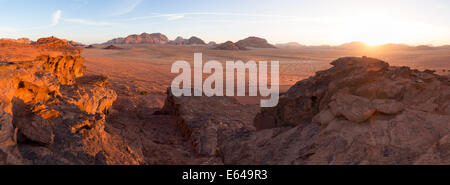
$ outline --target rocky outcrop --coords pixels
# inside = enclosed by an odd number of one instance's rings
[[[242,164],[437,164],[450,164],[448,153],[445,149],[447,135],[450,131],[450,89],[449,78],[433,74],[428,71],[422,72],[404,67],[392,67],[380,60],[369,58],[354,58],[350,57],[339,59],[331,63],[334,67],[324,71],[317,72],[316,76],[299,82],[290,89],[286,94],[282,95],[278,106],[274,108],[264,108],[256,117],[254,123],[258,131],[247,136],[243,136],[228,144],[228,148],[225,153],[225,163]],[[265,143],[259,147],[257,143]],[[285,130],[280,134],[279,129]]]
[[[110,45],[102,49],[108,50],[112,50],[123,49],[123,48],[113,45]]]
[[[141,157],[133,153],[122,140],[113,139],[112,135],[105,131],[106,116],[117,96],[114,91],[108,89],[107,79],[102,76],[83,76],[85,69],[83,65],[84,59],[79,55],[80,51],[63,41],[56,38],[39,39],[36,43],[15,45],[12,51],[9,46],[2,46],[1,51],[7,53],[6,57],[13,61],[0,64],[0,149],[2,157],[0,163],[5,164],[139,164]],[[37,52],[25,55],[16,54],[14,50],[22,50]],[[27,60],[32,56],[38,56],[31,60]],[[42,51],[41,56],[37,51]]]
[[[248,37],[248,38],[241,40],[237,42],[236,41],[236,45],[240,47],[241,48],[277,48],[271,44],[268,43],[266,39],[261,38],[257,37]]]
[[[15,44],[30,44],[31,42],[32,41],[28,38],[11,39],[7,38],[1,38],[0,40],[0,44],[5,45],[9,43],[10,44],[14,43]]]
[[[380,60],[364,57],[349,57],[336,60],[331,63],[334,67],[324,71],[320,71],[314,76],[296,83],[287,93],[281,95],[279,105],[273,108],[264,108],[257,114],[258,109],[235,103],[232,98],[220,97],[173,97],[170,93],[164,110],[178,117],[178,122],[184,133],[189,137],[199,154],[221,157],[223,164],[339,164],[343,165],[356,164],[450,164],[448,141],[450,130],[450,77],[436,75],[429,71],[422,72],[405,67],[394,67]]]
[[[92,49],[96,47],[93,45],[89,45],[84,48],[88,49]]]
[[[261,38],[255,37],[248,37],[248,38],[241,40],[235,43],[228,41],[224,43],[220,44],[215,47],[215,49],[222,50],[246,50],[250,48],[276,48],[276,47],[268,43],[267,40]]]
[[[307,46],[300,44],[296,42],[291,42],[287,43],[279,44],[274,45],[278,48],[293,49],[303,48],[307,47]]]
[[[255,130],[251,123],[252,119],[259,109],[257,105],[243,105],[238,103],[234,98],[226,97],[183,97],[176,97],[172,95],[170,89],[168,91],[168,96],[164,107],[160,113],[163,113],[173,115],[177,117],[177,124],[183,135],[190,140],[197,154],[203,156],[215,157],[220,158],[221,156],[221,147],[233,134],[244,132],[251,130]]]
[[[174,45],[206,45],[206,43],[201,39],[197,37],[194,36],[188,39],[184,39],[183,37],[178,37],[174,40],[169,42],[169,44]]]
[[[210,46],[214,46],[213,47],[217,45],[217,43],[213,41],[211,41],[206,45]]]
[[[81,43],[71,40],[72,41],[67,41],[68,44],[74,47],[80,48],[85,47],[85,45]]]
[[[35,42],[31,42],[26,39],[12,40],[14,39],[0,39],[0,47],[2,48],[0,51],[0,61],[15,62],[31,61],[36,59],[36,58],[44,55],[53,56],[67,56],[65,55],[74,56],[79,56],[82,50],[74,47],[70,45],[65,41],[54,37],[50,37],[46,38],[42,38]]]
[[[110,44],[108,45],[119,44],[165,44],[169,42],[168,38],[164,35],[160,33],[154,33],[150,34],[146,33],[143,33],[139,35],[130,35],[124,38],[119,38],[113,39],[103,44]]]
[[[186,39],[182,38],[184,37],[179,36],[174,40],[173,40],[172,44],[177,45],[183,45],[183,43],[184,43]]]
[[[186,45],[206,45],[206,43],[201,39],[197,37],[193,36],[194,37],[189,38],[185,44]]]
[[[222,50],[246,50],[246,48],[244,47],[239,46],[234,43],[230,41],[227,41],[227,42],[217,45],[216,45],[215,49]]]

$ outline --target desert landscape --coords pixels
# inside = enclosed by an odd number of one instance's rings
[[[414,46],[391,44],[372,46],[357,42],[334,46],[306,46],[295,43],[281,44],[271,44],[265,38],[249,37],[235,42],[207,43],[198,37],[169,39],[162,33],[142,33],[112,40],[99,44],[87,45],[54,37],[43,38],[36,41],[25,39],[0,39],[0,79],[1,101],[0,164],[121,164],[144,165],[167,164],[176,165],[183,164],[200,165],[285,164],[289,165],[316,164],[450,164],[450,47]],[[222,63],[228,60],[257,61],[280,61],[280,103],[274,108],[260,108],[259,101],[262,97],[176,97],[168,90],[175,75],[170,73],[173,62],[183,60],[193,63],[193,53],[202,53],[205,61],[216,60]]]

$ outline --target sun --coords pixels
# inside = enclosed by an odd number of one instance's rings
[[[354,41],[358,41],[363,42],[369,46],[373,46],[391,43],[417,43],[421,41],[420,39],[426,38],[430,38],[438,34],[439,29],[434,26],[412,20],[401,18],[397,16],[391,16],[388,14],[382,14],[374,12],[367,12],[361,13],[353,16],[344,17],[333,25],[335,34],[333,35],[338,42],[343,43]]]

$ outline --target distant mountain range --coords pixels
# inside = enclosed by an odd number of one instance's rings
[[[188,39],[181,37],[180,36],[173,40],[169,40],[168,37],[160,33],[142,33],[141,35],[135,34],[122,38],[116,38],[104,43],[105,45],[124,44],[157,44],[182,45],[205,45],[220,50],[245,50],[253,48],[272,48],[295,49],[305,48],[314,49],[344,49],[349,50],[373,48],[362,42],[351,42],[336,46],[325,45],[317,46],[309,46],[300,44],[296,42],[292,42],[281,44],[271,45],[266,39],[252,36],[235,42],[229,41],[223,43],[217,44],[214,42],[207,43],[199,37],[193,36]],[[450,45],[447,45],[435,47],[426,45],[412,46],[404,44],[385,44],[374,47],[378,49],[389,50],[412,50],[410,49],[419,50],[444,49],[450,49]],[[82,44],[71,41],[66,41],[71,45],[77,47],[83,46]]]
[[[193,36],[188,39],[184,39],[183,37],[178,37],[174,40],[169,40],[168,37],[163,34],[159,33],[154,33],[150,34],[146,33],[143,33],[139,35],[136,34],[130,35],[124,38],[116,38],[108,41],[102,44],[108,45],[119,44],[158,44],[181,45],[206,45],[214,47],[215,45],[216,49],[231,50],[244,50],[250,48],[276,48],[275,46],[267,42],[267,40],[262,38],[256,37],[249,37],[234,43],[230,41],[221,44],[217,44],[214,42],[209,42],[208,44],[203,40],[197,37]]]
[[[392,43],[379,45],[375,46],[370,46],[362,42],[356,42],[358,41],[354,42],[350,42],[335,46],[328,45],[310,46],[300,44],[295,42],[291,42],[282,44],[276,44],[277,49],[278,48],[289,49],[299,49],[303,48],[316,49],[340,49],[347,50],[368,49],[389,50],[423,50],[444,49],[450,49],[450,45],[436,46],[423,45],[413,46],[408,45],[404,44],[396,44]]]

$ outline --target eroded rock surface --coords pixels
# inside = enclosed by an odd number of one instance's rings
[[[245,132],[254,131],[255,129],[251,123],[259,108],[257,105],[243,105],[237,102],[234,98],[226,97],[184,97],[186,96],[176,97],[168,89],[168,96],[164,108],[162,109],[162,113],[170,114],[177,117],[177,124],[184,136],[188,138],[193,146],[197,154],[201,156],[206,156],[220,158],[222,157],[222,147],[224,143],[236,134]]]
[[[41,39],[34,43],[15,42],[1,45],[1,57],[9,61],[0,64],[0,147],[0,163],[7,164],[141,164],[142,157],[134,153],[122,139],[105,131],[106,116],[117,97],[116,93],[108,88],[108,83],[106,78],[102,76],[83,76],[85,69],[83,64],[84,60],[80,55],[80,50],[73,47],[65,41],[52,37]],[[15,52],[22,49],[23,53]]]
[[[405,67],[391,67],[388,63],[372,58],[346,57],[332,62],[333,67],[327,70],[318,72],[315,76],[299,82],[280,98],[280,103],[275,108],[263,108],[258,114],[258,109],[234,103],[232,99],[224,97],[174,97],[169,94],[164,111],[178,117],[178,123],[192,142],[197,152],[203,155],[216,156],[222,159],[223,164],[391,164],[450,164],[450,158],[448,144],[450,129],[450,90],[449,77],[436,75],[429,71],[422,72]]]
[[[450,86],[448,77],[436,75],[429,71],[422,72],[405,67],[392,67],[382,61],[371,58],[348,57],[339,59],[331,63],[334,67],[324,71],[317,72],[316,76],[299,82],[280,98],[280,102],[276,108],[264,108],[256,117],[254,123],[258,131],[230,142],[224,155],[226,164],[380,164],[427,164],[431,163],[450,164],[450,158],[446,144],[448,135],[450,131],[450,116],[449,112],[450,96]],[[285,130],[280,134],[279,129]]]

